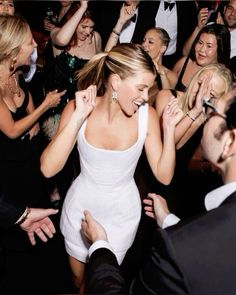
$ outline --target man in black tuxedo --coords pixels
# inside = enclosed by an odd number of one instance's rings
[[[152,12],[153,6],[152,1],[111,1],[94,1],[90,2],[90,6],[93,11],[95,19],[95,29],[101,34],[103,47],[105,48],[105,46],[114,27],[119,17],[120,9],[123,4],[127,5],[131,5],[131,4],[136,6],[136,11],[134,16],[131,20],[126,23],[124,27],[125,31],[127,31],[127,27],[130,27],[126,33],[125,40],[122,35],[120,42],[130,42],[134,43],[141,44],[146,31],[151,27],[154,26],[154,19],[149,17]]]
[[[205,158],[220,170],[225,184],[206,195],[205,202],[206,208],[208,212],[185,222],[179,221],[176,225],[163,229],[157,229],[154,234],[152,245],[148,258],[129,288],[127,287],[114,255],[107,240],[103,227],[95,221],[89,212],[85,210],[85,218],[82,223],[82,229],[86,237],[93,243],[90,249],[90,256],[87,277],[87,294],[163,294],[167,295],[174,294],[203,294],[208,295],[223,294],[232,295],[236,294],[235,274],[236,270],[235,256],[236,242],[236,233],[235,229],[236,219],[236,90],[234,89],[220,99],[213,105],[206,99],[204,110],[207,118],[203,133],[201,145]],[[158,195],[150,194],[148,198],[144,200],[146,214],[156,219],[159,226],[176,223],[178,219],[169,212],[165,200]]]
[[[167,31],[170,37],[170,42],[168,47],[163,58],[163,63],[166,67],[171,69],[179,58],[182,56],[182,51],[184,43],[191,34],[197,23],[197,18],[198,14],[197,7],[194,1],[187,1],[162,0],[158,1],[144,1],[149,2],[152,7],[149,14],[150,19],[154,22],[152,26],[157,27],[161,27]]]

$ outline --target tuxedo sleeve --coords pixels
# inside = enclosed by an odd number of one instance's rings
[[[128,289],[125,281],[120,270],[117,260],[113,252],[106,248],[100,248],[93,252],[89,260],[86,278],[87,276],[86,287],[86,294],[124,294],[122,295],[128,294]]]
[[[144,264],[138,275],[134,280],[131,285],[130,290],[130,294],[160,294],[164,295],[175,294],[188,294],[188,288],[186,280],[184,274],[179,265],[176,253],[170,238],[167,230],[162,230],[158,229],[155,233],[151,249],[150,250],[150,254]]]
[[[7,229],[15,224],[15,223],[20,217],[24,212],[26,207],[21,205],[16,205],[7,201],[4,196],[3,193],[0,193],[0,228],[5,229]]]

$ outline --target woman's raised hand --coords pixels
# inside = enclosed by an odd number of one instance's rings
[[[96,85],[90,85],[87,89],[79,91],[78,90],[75,94],[76,107],[76,111],[79,115],[80,116],[86,117],[90,114],[93,109],[95,105],[95,101],[97,94],[97,89]]]
[[[168,103],[165,107],[164,110],[162,118],[163,120],[163,128],[175,127],[182,118],[183,116],[183,112],[180,108],[178,104],[178,99],[173,97]]]
[[[197,94],[195,104],[193,107],[199,111],[199,113],[202,113],[203,107],[203,102],[205,99],[209,100],[210,98],[210,93],[212,86],[211,88],[212,73],[206,73],[202,78],[201,83],[200,81],[200,86]]]

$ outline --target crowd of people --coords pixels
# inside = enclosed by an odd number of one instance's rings
[[[236,0],[222,1],[176,1],[172,0],[148,1],[38,1],[33,4],[29,1],[0,0],[0,243],[0,290],[1,294],[98,294],[235,294],[236,288],[233,275],[236,267],[233,260],[236,236],[234,232],[236,177],[235,165],[236,111],[235,67],[236,51]]]

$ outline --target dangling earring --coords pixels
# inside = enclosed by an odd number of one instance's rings
[[[10,66],[10,71],[14,71],[14,66],[16,62],[16,61],[15,57],[13,60],[12,58],[12,62]]]
[[[112,101],[116,102],[117,103],[118,102],[117,93],[117,92],[113,90],[112,93]]]

